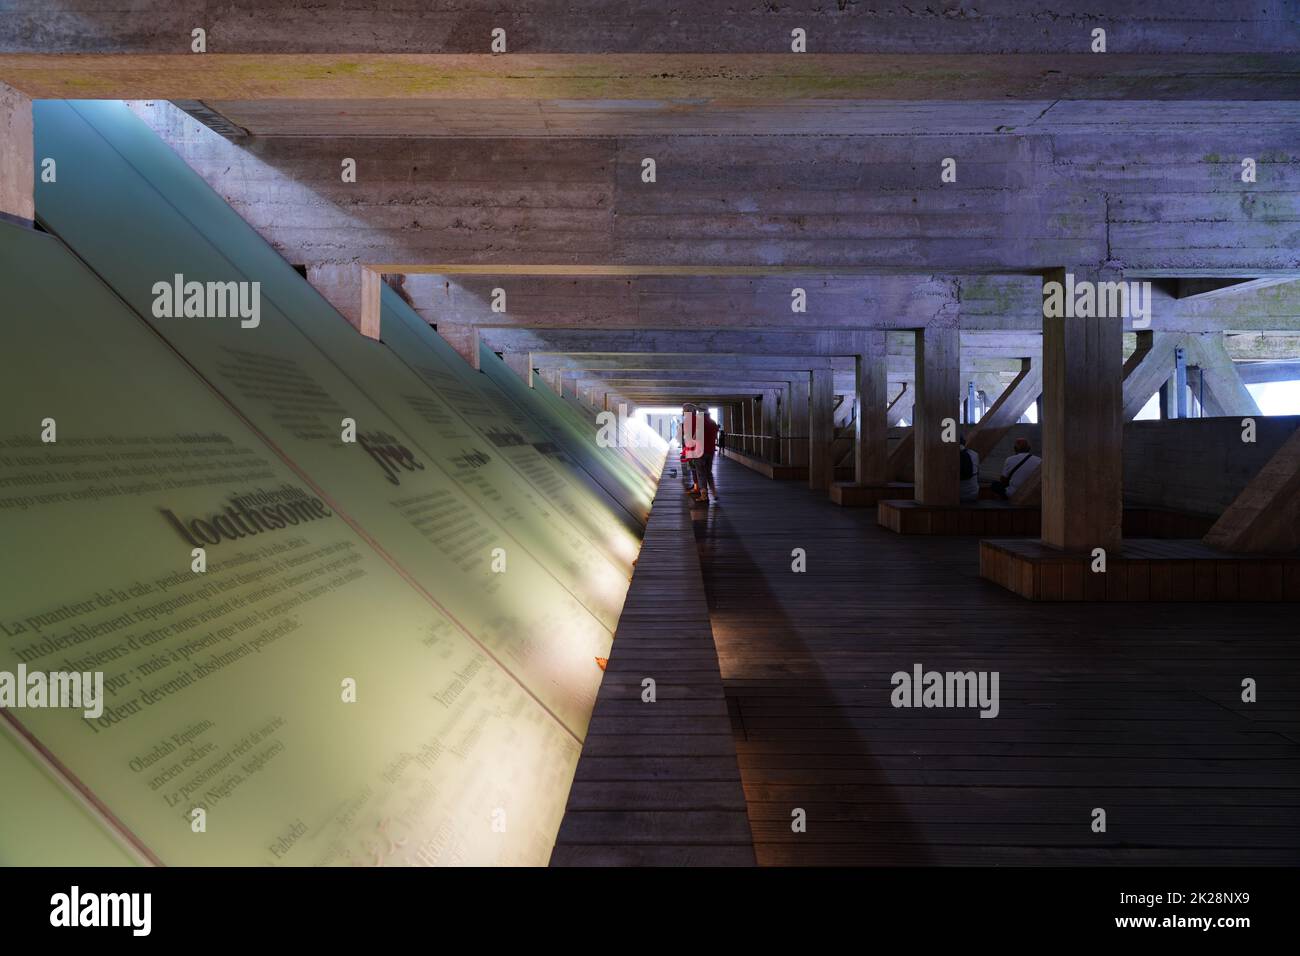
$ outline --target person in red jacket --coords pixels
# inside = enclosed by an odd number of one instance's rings
[[[702,412],[702,420],[698,423],[700,452],[696,459],[696,488],[698,500],[707,501],[711,492],[714,501],[719,500],[713,474],[713,461],[716,451],[719,427],[705,408]]]

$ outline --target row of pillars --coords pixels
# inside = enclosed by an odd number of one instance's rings
[[[1042,425],[1042,541],[1049,546],[1072,551],[1120,547],[1122,514],[1123,326],[1122,318],[1058,318],[1043,319],[1042,390],[1039,419]],[[954,325],[930,325],[915,332],[915,389],[913,413],[914,498],[922,504],[955,507],[959,502],[961,390],[959,329]],[[771,460],[808,467],[809,485],[815,491],[828,492],[834,480],[834,398],[831,371],[815,370],[786,389],[782,420],[785,451],[777,452],[774,438],[737,438],[731,447]],[[851,332],[856,371],[854,481],[860,485],[881,485],[889,480],[887,367],[884,331]],[[723,424],[728,433],[751,436],[775,436],[776,394],[728,408]],[[1046,275],[1044,281],[1064,281],[1063,271]]]

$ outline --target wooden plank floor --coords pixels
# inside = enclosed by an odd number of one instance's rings
[[[874,512],[840,508],[801,485],[771,481],[721,457],[714,463],[722,503],[696,515],[695,531],[758,863],[764,864],[1300,864],[1300,617],[1286,604],[1043,605],[1026,601],[979,577],[977,538],[898,536],[876,525]],[[928,671],[999,671],[1000,714],[988,720],[969,709],[894,709],[890,676],[919,663]],[[1257,681],[1259,703],[1241,702],[1241,681]],[[793,548],[806,549],[807,572],[791,571]],[[1093,808],[1106,810],[1107,832],[1091,831]],[[792,832],[792,811],[807,811],[807,832]]]
[[[671,455],[661,477],[552,856],[550,865],[754,865],[752,843],[697,553],[693,543],[690,509],[680,480],[668,474],[678,464]],[[644,700],[646,677],[655,680],[655,702]]]

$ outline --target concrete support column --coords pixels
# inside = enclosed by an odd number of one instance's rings
[[[775,462],[780,459],[779,442],[776,441],[776,436],[781,430],[776,420],[776,392],[764,392],[762,404],[763,408],[763,441],[763,457],[770,462]]]
[[[529,387],[533,387],[533,370],[531,360],[531,352],[524,351],[520,352],[503,352],[502,357],[505,364],[521,378]]]
[[[833,371],[827,368],[813,370],[810,375],[809,416],[809,487],[814,491],[828,493],[834,478],[833,442],[834,438],[833,408],[834,396]]]
[[[1045,545],[1069,551],[1090,551],[1098,546],[1112,553],[1121,547],[1122,495],[1123,320],[1118,318],[1045,317],[1043,321],[1042,540]],[[1053,270],[1043,280],[1064,283],[1064,270]]]
[[[793,466],[806,466],[809,461],[809,411],[810,379],[806,376],[798,375],[789,385],[789,406],[787,416],[787,434],[792,440],[788,442],[790,458],[789,464]]]
[[[362,334],[373,339],[380,339],[380,325],[382,278],[378,273],[352,261],[352,263],[325,263],[307,264],[307,278],[310,284],[351,324]],[[444,326],[439,324],[438,331],[473,367],[478,368],[477,336],[469,336],[468,332],[474,329],[470,326]]]
[[[744,398],[739,406],[740,431],[744,437],[740,439],[737,449],[747,454],[752,453],[752,440],[749,436],[753,433],[753,403],[751,398]]]
[[[959,415],[960,374],[959,333],[955,327],[928,326],[916,332],[915,339],[914,465],[915,500],[928,505],[955,506],[960,502],[960,477],[959,446],[953,434]],[[953,440],[944,441],[945,430]]]
[[[854,468],[855,482],[859,484],[877,484],[887,481],[888,451],[888,425],[886,413],[888,398],[886,339],[884,332],[868,332],[862,334],[861,347],[855,359],[855,394],[853,398],[856,403]]]
[[[34,140],[32,106],[30,98],[0,82],[0,217],[28,225],[33,222],[35,213],[34,198],[35,174]]]

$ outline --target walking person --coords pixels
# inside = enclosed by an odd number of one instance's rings
[[[697,412],[692,404],[684,404],[683,408],[681,430],[681,448],[680,459],[683,469],[683,477],[686,493],[697,497],[699,489],[697,462],[699,454],[698,447],[698,435]]]
[[[718,502],[718,497],[713,472],[713,464],[720,430],[718,424],[712,419],[707,407],[702,412],[701,454],[697,459],[697,484],[699,491],[696,498],[708,502],[710,493],[714,502]]]

